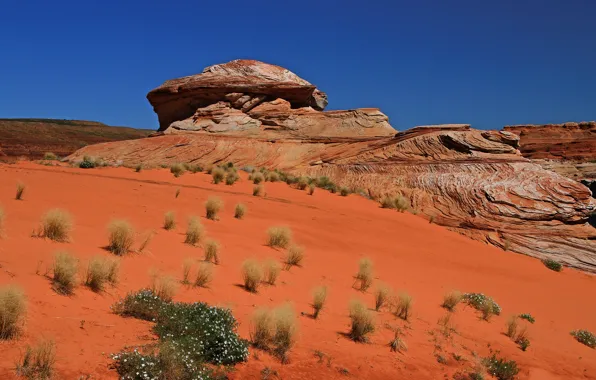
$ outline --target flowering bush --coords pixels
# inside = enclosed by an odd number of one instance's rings
[[[478,310],[482,310],[483,306],[488,303],[492,305],[492,310],[495,315],[500,315],[501,311],[501,307],[491,298],[481,293],[466,293],[461,297],[467,304],[473,307]]]
[[[154,292],[149,289],[142,289],[141,291],[128,293],[126,297],[122,299],[112,306],[112,311],[117,314],[124,316],[128,316],[154,322],[158,315],[160,309],[165,302],[154,293]]]
[[[573,335],[577,341],[587,346],[592,348],[596,348],[596,335],[595,335],[589,331],[585,330],[576,330],[571,332],[571,335]]]
[[[508,361],[505,359],[497,357],[495,353],[490,357],[484,359],[484,364],[489,374],[495,377],[499,380],[510,380],[514,379],[519,372],[516,362],[512,360]]]

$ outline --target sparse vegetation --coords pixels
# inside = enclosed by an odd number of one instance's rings
[[[452,314],[450,313],[446,313],[445,315],[440,318],[437,322],[439,326],[439,330],[442,335],[446,338],[450,338],[452,333],[456,332],[456,327],[452,319]]]
[[[72,219],[69,213],[60,209],[52,209],[42,216],[41,225],[40,236],[59,242],[65,242],[69,240],[70,232],[72,228]]]
[[[577,341],[591,348],[596,348],[596,335],[587,330],[575,330],[571,332],[571,334]]]
[[[177,291],[177,285],[175,280],[172,276],[164,275],[160,275],[158,272],[154,271],[150,275],[150,290],[160,299],[166,302],[171,302],[173,297]]]
[[[498,358],[495,353],[492,356],[484,359],[483,361],[488,373],[493,376],[499,380],[513,380],[519,371],[517,364],[514,360],[509,361],[503,358]]]
[[[293,308],[288,304],[279,307],[274,310],[274,318],[275,332],[272,339],[274,348],[273,347],[274,352],[284,364],[287,360],[287,355],[289,350],[291,349],[295,342],[295,334],[297,330],[297,326],[295,314]]]
[[[84,156],[82,161],[79,164],[79,168],[87,169],[94,168],[97,166],[99,166],[97,160],[89,156]]]
[[[55,160],[59,160],[58,159],[57,155],[52,152],[45,152],[43,158],[45,160],[51,161]]]
[[[359,261],[359,268],[357,273],[354,278],[359,282],[359,290],[365,291],[372,285],[374,274],[372,261],[368,258],[364,258]]]
[[[448,293],[444,296],[443,303],[440,305],[444,308],[450,311],[454,311],[456,306],[460,303],[462,299],[462,295],[460,291],[455,290]]]
[[[185,169],[183,165],[179,163],[177,163],[170,166],[170,172],[177,178],[181,176],[185,171]]]
[[[407,321],[411,314],[411,310],[413,302],[412,298],[409,294],[405,293],[400,293],[397,298],[395,308],[395,315],[400,318]]]
[[[389,342],[390,350],[393,352],[398,352],[407,351],[407,345],[405,341],[403,339],[401,330],[398,328],[394,328],[393,331],[394,331],[394,335],[393,339]]]
[[[243,219],[246,213],[246,206],[243,204],[238,204],[235,206],[235,210],[234,217],[237,219]]]
[[[535,323],[535,318],[529,313],[523,313],[519,315],[519,318],[526,320],[531,323]]]
[[[214,184],[218,184],[222,182],[224,179],[226,175],[226,172],[222,169],[218,167],[217,167],[211,170],[213,171],[211,173],[213,181]]]
[[[26,186],[24,183],[18,182],[16,186],[16,194],[15,199],[18,200],[22,200],[23,195],[26,188]]]
[[[380,203],[382,208],[394,209],[396,208],[394,199],[388,196],[384,196],[386,197],[383,197]]]
[[[55,256],[53,266],[53,276],[52,280],[54,289],[57,293],[69,295],[72,294],[77,282],[76,278],[78,270],[78,262],[77,258],[65,252],[58,252]]]
[[[134,243],[134,230],[130,223],[124,220],[113,220],[108,226],[108,250],[117,255],[123,255],[131,251]]]
[[[215,264],[219,264],[219,254],[220,246],[218,242],[214,240],[207,240],[205,244],[204,250],[205,252],[205,261],[209,262],[213,262]]]
[[[108,258],[101,256],[95,256],[90,261],[88,265],[85,282],[85,285],[97,292],[104,290],[106,282],[112,285],[117,285],[120,265],[119,260],[112,258]]]
[[[189,220],[186,233],[186,237],[184,243],[195,246],[203,239],[204,233],[204,229],[202,225],[197,217],[191,217]]]
[[[143,320],[152,321],[156,319],[161,306],[165,302],[159,296],[149,289],[144,289],[136,292],[129,292],[124,298],[120,300],[111,307],[112,311],[118,315],[138,318]]]
[[[250,178],[253,182],[253,184],[257,185],[263,182],[265,178],[264,178],[263,174],[259,172],[254,172],[256,173],[252,173]]]
[[[173,211],[169,211],[165,213],[164,218],[164,226],[163,224],[164,229],[169,231],[170,230],[174,229],[176,225],[176,223],[175,218],[176,220],[175,214]]]
[[[273,171],[267,173],[267,181],[271,182],[275,182],[279,181],[279,175],[277,172]]]
[[[277,279],[279,275],[281,268],[280,264],[276,261],[272,259],[265,261],[264,266],[264,277],[266,282],[271,285],[275,285]]]
[[[287,271],[293,266],[301,266],[302,261],[304,257],[304,248],[296,245],[291,245],[286,252],[286,256],[285,261]]]
[[[484,313],[488,313],[493,314],[500,315],[501,311],[501,307],[491,298],[481,293],[466,293],[462,295],[462,301],[466,302],[467,304]],[[490,306],[484,306],[488,304]]]
[[[526,351],[527,349],[530,345],[530,341],[529,336],[527,330],[527,329],[524,325],[514,338],[515,343],[519,346],[522,351]]]
[[[343,197],[345,197],[349,195],[350,194],[350,190],[346,187],[341,187],[340,190],[340,195]]]
[[[263,185],[259,184],[260,185],[255,185],[253,188],[253,196],[262,196],[264,193],[264,189]]]
[[[0,339],[9,339],[15,337],[19,333],[27,308],[24,294],[21,288],[11,285],[7,285],[0,287]]]
[[[379,284],[375,290],[374,296],[375,298],[375,310],[378,311],[388,302],[391,296],[392,292],[390,288],[385,284]]]
[[[250,335],[251,343],[256,347],[264,350],[268,349],[269,343],[274,335],[274,322],[272,314],[270,310],[264,308],[260,308],[255,311],[252,318],[251,330]]]
[[[309,181],[307,177],[301,176],[303,177],[299,177],[296,183],[297,188],[300,190],[305,190],[309,184]]]
[[[256,293],[257,291],[263,276],[261,267],[257,261],[253,259],[249,259],[244,262],[242,266],[242,270],[243,282],[245,289],[250,292]]]
[[[141,253],[144,252],[144,251],[151,241],[154,235],[154,231],[146,231],[143,235],[142,239],[138,249],[137,252]]]
[[[186,285],[190,283],[189,278],[190,280],[190,272],[191,272],[194,261],[192,258],[186,258],[183,263],[183,275],[182,284],[186,284]]]
[[[554,260],[550,259],[547,259],[543,260],[543,263],[547,268],[557,272],[560,272],[562,269],[562,264]]]
[[[409,199],[401,195],[399,195],[394,199],[395,204],[395,208],[400,212],[408,211],[407,210],[411,207]]]
[[[480,306],[480,310],[482,315],[482,319],[488,322],[494,313],[495,315],[494,306],[492,303],[484,303]]]
[[[15,368],[17,376],[33,380],[48,380],[52,378],[54,370],[55,358],[55,343],[51,340],[42,340],[34,347],[27,345],[25,352],[17,363]]]
[[[206,212],[206,218],[212,220],[218,220],[217,216],[219,212],[222,208],[223,206],[223,202],[220,198],[216,197],[210,197],[205,204]]]
[[[321,286],[314,289],[313,294],[313,301],[312,305],[313,309],[313,319],[317,319],[320,313],[323,308],[326,301],[327,295],[327,286]]]
[[[226,175],[225,181],[226,185],[232,185],[237,181],[238,181],[240,177],[239,176],[235,171],[229,171]]]
[[[143,168],[142,164],[139,164],[135,166],[135,172],[139,173],[140,172],[141,172]]]
[[[268,243],[267,243],[270,247],[279,248],[287,248],[292,240],[292,232],[289,227],[282,226],[273,227],[269,228],[267,232],[268,236]]]
[[[201,262],[197,271],[197,274],[194,285],[197,287],[206,287],[212,281],[213,271],[212,264],[208,262]]]
[[[375,331],[374,318],[372,314],[360,300],[354,300],[350,303],[349,314],[351,321],[351,328],[349,334],[351,339],[357,342],[364,342],[368,340],[367,335]]]
[[[509,337],[513,339],[516,335],[517,334],[518,322],[518,317],[516,316],[512,316],[507,320],[506,325],[507,330],[505,334]]]
[[[314,183],[311,183],[308,188],[308,195],[313,195],[315,190],[315,188],[316,188]]]

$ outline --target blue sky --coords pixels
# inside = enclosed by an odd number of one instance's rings
[[[486,0],[352,1],[348,0],[256,1],[57,1],[2,0],[0,16],[0,117],[41,117],[98,120],[109,124],[154,129],[158,127],[157,118],[145,97],[147,92],[167,79],[198,73],[206,66],[239,58],[252,58],[286,67],[329,94],[329,110],[377,106],[388,115],[393,126],[401,131],[416,125],[443,123],[470,123],[475,128],[496,129],[508,124],[596,120],[596,0]]]

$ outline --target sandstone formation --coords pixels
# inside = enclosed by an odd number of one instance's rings
[[[596,272],[596,230],[589,223],[589,218],[596,208],[596,201],[586,186],[545,169],[521,155],[520,138],[514,131],[480,131],[463,124],[418,127],[395,134],[380,111],[368,109],[322,112],[315,109],[313,102],[322,98],[313,86],[281,68],[254,61],[234,61],[227,64],[213,66],[200,75],[167,82],[148,96],[160,118],[162,133],[148,139],[99,144],[81,149],[68,158],[77,161],[85,155],[100,156],[108,161],[120,161],[132,165],[142,163],[147,166],[184,162],[208,164],[232,161],[238,166],[277,168],[299,174],[329,177],[339,185],[349,187],[373,199],[379,199],[386,195],[402,194],[410,199],[413,209],[441,224],[473,238],[514,251],[541,258],[553,258],[573,267]],[[221,77],[230,73],[229,83]]]

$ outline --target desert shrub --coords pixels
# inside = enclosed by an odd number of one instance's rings
[[[349,334],[351,339],[357,342],[364,342],[368,340],[367,335],[375,331],[374,318],[372,314],[360,300],[354,300],[350,303],[349,314],[351,321],[351,328]]]
[[[175,198],[177,199],[179,197],[181,190],[179,189],[177,189],[175,193]]]
[[[395,209],[395,200],[388,196],[385,196],[381,201],[381,207],[384,208]]]
[[[170,166],[170,171],[176,178],[181,176],[185,171],[185,169],[183,165],[179,163],[177,163]]]
[[[316,187],[315,187],[314,183],[311,183],[308,188],[307,193],[308,191],[308,195],[313,195]]]
[[[340,190],[340,195],[344,197],[349,195],[350,194],[350,190],[346,187],[341,187]]]
[[[183,262],[182,269],[183,269],[183,273],[182,284],[189,284],[190,274],[194,263],[194,259],[190,258],[186,258]]]
[[[495,353],[492,356],[484,359],[483,361],[488,373],[493,376],[499,380],[510,380],[514,379],[519,372],[517,364],[514,360],[509,361],[503,358],[498,358]]]
[[[237,204],[235,207],[234,217],[238,219],[243,219],[245,215],[246,211],[246,206],[243,204]]]
[[[26,188],[26,185],[20,182],[16,184],[16,194],[15,199],[18,200],[22,200],[23,195]]]
[[[82,161],[79,164],[79,168],[87,169],[92,168],[96,168],[94,167],[99,166],[96,160],[91,157],[87,156],[84,156]]]
[[[60,242],[65,242],[69,240],[70,231],[72,230],[72,219],[69,213],[60,209],[53,209],[42,215],[41,224],[39,235],[48,239]]]
[[[206,211],[206,215],[207,219],[214,220],[218,220],[217,215],[222,208],[223,206],[223,202],[220,198],[216,197],[211,197],[206,201],[205,205]]]
[[[365,291],[372,285],[374,274],[373,269],[373,265],[372,261],[368,258],[364,258],[359,261],[359,268],[357,273],[354,278],[359,282],[359,288],[361,291]]]
[[[285,264],[286,264],[286,269],[292,268],[290,267],[294,266],[301,266],[304,256],[304,248],[296,245],[291,245],[288,249],[286,253]]]
[[[202,225],[197,217],[190,217],[187,228],[186,235],[184,243],[195,246],[203,239],[204,233],[204,229]]]
[[[226,172],[222,169],[218,167],[216,168],[214,168],[211,173],[213,181],[214,184],[218,184],[223,181],[226,175]]]
[[[139,164],[135,166],[135,172],[137,172],[137,173],[142,171],[143,167],[143,165],[141,164]]]
[[[379,284],[376,289],[374,294],[375,300],[375,310],[378,311],[390,300],[391,294],[392,292],[390,288],[385,284]]]
[[[236,172],[231,171],[227,173],[225,180],[226,185],[232,185],[237,181],[238,181],[240,177],[238,175]]]
[[[25,315],[27,306],[26,305],[25,296],[21,288],[11,285],[8,285],[0,287],[0,339],[10,339],[18,334]]]
[[[274,286],[279,275],[281,268],[280,264],[276,261],[271,259],[266,261],[265,262],[263,266],[264,278],[267,283]]]
[[[531,323],[535,323],[535,318],[529,313],[523,313],[519,315],[519,318],[526,320]]]
[[[395,207],[398,211],[402,212],[406,211],[411,207],[409,199],[401,195],[397,195],[394,201],[395,203]]]
[[[441,306],[446,309],[453,312],[458,303],[462,301],[462,296],[461,292],[455,290],[445,294],[442,305]]]
[[[162,300],[167,302],[171,302],[173,298],[177,291],[177,284],[173,276],[165,275],[161,275],[156,271],[152,270],[150,274],[150,290],[155,294]]]
[[[54,370],[55,358],[55,343],[51,340],[42,340],[35,346],[27,345],[25,352],[16,365],[15,371],[18,376],[33,380],[48,380],[52,378]]]
[[[308,186],[309,185],[309,181],[307,177],[301,176],[303,177],[299,177],[296,183],[297,188],[301,190],[305,190]]]
[[[253,188],[253,196],[262,196],[264,192],[264,188],[263,185],[259,184],[260,185],[255,185]]]
[[[518,317],[516,316],[511,316],[506,322],[506,333],[505,333],[508,337],[513,338],[516,336],[518,327]]]
[[[486,321],[489,321],[493,314],[495,314],[494,307],[495,306],[491,303],[485,303],[480,306],[481,316],[482,314],[482,319]]]
[[[396,300],[395,311],[395,315],[400,318],[407,321],[411,315],[411,311],[413,302],[412,297],[406,293],[402,293],[398,295]]]
[[[278,182],[280,178],[278,173],[274,171],[272,171],[267,174],[267,181],[272,182]]]
[[[122,255],[127,253],[132,250],[132,247],[134,243],[134,229],[126,220],[113,220],[108,226],[108,250],[117,255]]]
[[[204,252],[205,250],[205,261],[209,262],[213,262],[215,264],[219,264],[219,254],[220,246],[218,242],[214,240],[207,240],[205,243]]]
[[[164,214],[164,224],[163,226],[165,230],[171,230],[175,228],[176,224],[175,218],[175,214],[173,211],[169,211]]]
[[[547,259],[543,260],[543,263],[547,268],[557,272],[560,272],[562,269],[562,264],[554,260],[550,259]]]
[[[401,336],[402,334],[400,329],[399,328],[395,328],[394,330],[393,328],[394,333],[394,337],[393,338],[389,343],[390,350],[393,352],[398,352],[407,351],[407,345],[406,343]]]
[[[155,321],[161,307],[165,301],[160,298],[156,293],[149,289],[143,289],[136,292],[129,292],[125,297],[114,304],[111,308],[113,312],[119,315],[133,317],[149,321]]]
[[[487,311],[493,310],[491,312],[497,315],[500,315],[501,311],[501,307],[491,298],[481,293],[466,293],[462,295],[462,300],[467,303],[467,304],[484,313],[483,308]],[[483,306],[487,304],[491,306]]]
[[[320,176],[322,177],[317,178],[315,182],[316,186],[323,189],[330,191],[334,193],[337,191],[337,185],[334,184],[329,178],[325,176]]]
[[[277,308],[273,311],[273,315],[275,330],[272,340],[273,346],[273,352],[284,362],[286,361],[288,352],[295,343],[295,336],[297,329],[297,325],[295,313],[291,305],[287,304]]]
[[[118,260],[101,256],[95,256],[89,262],[86,275],[85,284],[94,291],[100,291],[104,289],[106,282],[114,286],[118,281],[119,268],[120,264]]]
[[[323,308],[326,301],[327,295],[327,286],[321,286],[314,289],[313,294],[313,301],[312,305],[313,309],[313,319],[317,319],[320,313]]]
[[[261,267],[257,261],[253,259],[250,259],[245,261],[242,265],[242,269],[243,283],[246,290],[250,292],[256,293],[257,291],[263,276]]]
[[[48,160],[53,161],[51,160],[56,160],[58,159],[57,155],[52,152],[45,152],[43,158],[44,160]]]
[[[197,287],[206,287],[212,281],[213,271],[212,264],[207,262],[201,262],[197,271],[197,275],[196,276],[194,285]]]
[[[591,348],[596,348],[596,335],[587,330],[575,330],[571,332],[571,334],[577,341]]]
[[[285,226],[275,226],[277,227],[272,227],[267,230],[268,240],[267,244],[271,247],[285,248],[288,247],[292,239],[292,232],[290,228]]]
[[[253,184],[257,185],[263,182],[265,179],[263,174],[259,172],[254,172],[256,173],[252,173],[250,177],[253,182]]]
[[[76,278],[78,270],[78,262],[77,258],[65,252],[60,252],[55,255],[52,271],[53,269],[53,277],[52,279],[54,290],[61,294],[72,294],[77,282]]]
[[[264,350],[268,349],[269,345],[274,333],[274,320],[271,311],[265,308],[258,308],[253,314],[251,324],[250,338],[252,344],[256,347]]]
[[[527,328],[525,326],[523,327],[522,327],[521,331],[517,333],[518,334],[514,336],[514,340],[517,345],[518,343],[518,345],[522,351],[526,351],[527,349],[530,345],[530,340],[527,332]]]
[[[202,172],[203,170],[202,166],[198,164],[194,164],[185,163],[184,166],[185,170],[186,170],[194,174],[195,173]]]

